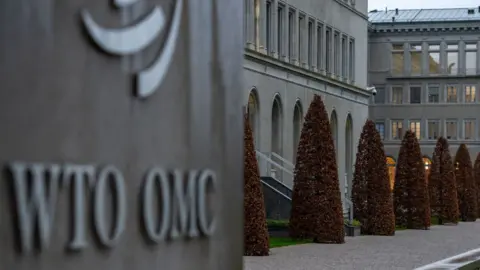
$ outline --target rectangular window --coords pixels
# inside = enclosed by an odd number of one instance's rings
[[[457,75],[458,73],[458,52],[454,52],[451,51],[447,52],[447,74],[453,75]]]
[[[475,43],[469,43],[465,45],[466,50],[477,50],[477,44]]]
[[[279,57],[280,55],[284,55],[285,52],[283,47],[284,35],[284,11],[284,7],[281,5],[278,6],[277,15],[277,39],[278,53]]]
[[[340,33],[336,32],[334,34],[334,72],[336,75],[340,75],[340,45],[339,34]]]
[[[438,120],[428,120],[428,126],[427,124],[428,134],[428,140],[437,140],[440,135],[440,121]]]
[[[458,50],[458,44],[448,44],[447,47],[448,50]]]
[[[467,120],[464,120],[464,139],[467,140],[474,140],[475,138],[475,120],[471,119]]]
[[[419,139],[420,141],[421,135],[421,121],[419,120],[411,120],[409,124],[410,127],[409,127],[412,132],[414,132],[418,140]]]
[[[401,120],[392,120],[391,124],[392,128],[392,139],[397,140],[398,140],[402,139],[403,133],[403,121]]]
[[[467,51],[466,54],[465,62],[466,66],[466,74],[469,75],[475,75],[477,72],[476,64],[477,52],[475,51]]]
[[[476,86],[474,85],[466,85],[465,88],[465,102],[468,103],[475,103],[476,101]]]
[[[375,104],[384,104],[385,102],[385,90],[384,88],[376,87],[377,93],[374,97]]]
[[[441,72],[440,53],[441,52],[429,52],[429,74],[440,74]]]
[[[349,45],[349,76],[351,81],[353,82],[355,79],[355,42],[354,40],[350,40]]]
[[[376,122],[376,128],[379,133],[382,140],[384,140],[385,134],[385,123],[383,122]]]
[[[344,35],[344,37],[342,37],[342,44],[341,42],[342,50],[341,48],[342,54],[342,65],[341,63],[342,74],[341,74],[343,78],[347,78],[347,43],[347,39]]]
[[[313,29],[314,25],[312,21],[309,21],[308,24],[308,41],[307,47],[308,45],[307,65],[310,67],[312,66],[313,54]]]
[[[392,75],[402,75],[404,71],[404,56],[403,45],[399,44],[396,44],[392,45],[392,64],[391,71]]]
[[[327,73],[331,73],[331,52],[332,48],[331,39],[332,39],[331,34],[332,33],[330,28],[327,28],[326,31],[325,36],[326,34],[326,42],[325,59],[326,71]]]
[[[294,47],[293,44],[294,38],[293,40],[294,22],[294,11],[290,10],[288,14],[288,48],[288,58],[291,59],[293,55],[293,51]]]
[[[421,74],[422,66],[422,46],[420,45],[412,45],[410,46],[411,68],[411,74],[416,75],[417,75]]]
[[[417,104],[421,103],[421,87],[419,86],[411,86],[410,89],[410,103],[413,104]]]
[[[455,120],[447,120],[446,123],[446,133],[447,139],[452,140],[457,140],[457,132],[458,134],[457,125],[457,121]]]
[[[319,25],[317,28],[317,67],[319,70],[323,69],[323,51],[322,53],[323,45],[323,26]]]
[[[396,86],[392,87],[392,103],[395,104],[402,104],[403,102],[403,87],[401,86]]]
[[[273,26],[271,19],[272,21],[272,5],[270,1],[266,1],[266,50],[268,54],[270,54],[272,50],[272,24]]]
[[[304,16],[300,16],[298,22],[298,59],[300,63],[302,61],[306,59],[303,59],[304,45],[305,40],[304,39],[304,26],[305,20]]]
[[[437,86],[428,86],[428,102],[431,103],[439,103],[439,87]]]
[[[458,102],[457,87],[455,86],[447,86],[447,97],[446,101],[449,103],[454,103]]]

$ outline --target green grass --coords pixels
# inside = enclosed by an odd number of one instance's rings
[[[304,240],[294,239],[286,237],[271,237],[269,238],[270,242],[270,248],[282,247],[287,246],[303,244],[308,243],[312,243],[312,240]]]

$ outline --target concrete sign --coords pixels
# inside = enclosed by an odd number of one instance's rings
[[[0,268],[8,270],[47,269],[78,270],[93,269],[230,269],[242,269],[243,169],[243,121],[241,104],[242,44],[242,3],[232,0],[155,0],[81,0],[61,1],[39,0],[0,0],[0,159]]]

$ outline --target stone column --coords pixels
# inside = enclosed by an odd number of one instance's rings
[[[260,1],[260,17],[259,21],[260,39],[260,43],[258,47],[260,52],[265,54],[269,53],[267,51],[266,45],[267,43],[267,30],[266,32],[267,27],[267,23],[266,18],[267,20],[266,11],[266,0],[258,0],[256,1]]]
[[[326,27],[324,24],[321,29],[321,33],[322,37],[321,39],[322,45],[321,43],[320,48],[321,58],[320,56],[321,62],[317,64],[321,74],[325,75],[326,73],[326,61],[325,57],[326,53]]]
[[[309,20],[307,15],[306,14],[303,20],[303,25],[301,25],[302,33],[303,33],[302,37],[301,37],[303,41],[302,46],[303,44],[301,61],[302,63],[302,67],[306,68],[310,68],[308,66],[308,45],[309,47],[308,41],[308,37],[309,33],[308,32],[308,28]]]
[[[440,44],[440,56],[441,68],[441,72],[442,74],[446,74],[447,72],[447,53],[446,51],[447,45],[445,41],[442,41]]]
[[[294,12],[294,16],[293,31],[292,30],[293,36],[293,42],[292,40],[293,50],[290,52],[292,53],[291,57],[291,63],[298,66],[299,64],[299,43],[298,45],[299,37],[299,13],[297,8]]]
[[[278,15],[279,17],[278,10],[278,0],[272,0],[272,23],[271,21],[272,27],[272,39],[270,45],[271,43],[273,47],[271,50],[272,55],[274,58],[278,58],[279,53],[278,38],[278,28],[279,30],[278,21]]]
[[[317,41],[318,43],[317,36],[317,32],[318,22],[315,20],[313,24],[312,41],[312,54],[311,65],[310,69],[314,71],[314,72],[318,72],[318,69],[319,71],[317,60],[318,62],[318,53],[322,53],[320,52],[318,52],[318,46]]]
[[[256,27],[254,23],[255,21],[254,16],[254,1],[256,0],[245,0],[246,2],[245,12],[246,14],[246,33],[245,33],[247,37],[246,45],[247,43],[247,48],[254,50],[256,45],[255,44],[255,27]]]
[[[465,59],[466,55],[465,46],[465,42],[462,40],[460,40],[458,44],[458,68],[458,74],[461,75],[465,75],[466,73],[466,63]]]
[[[403,46],[404,52],[404,74],[409,75],[411,74],[411,61],[410,48],[410,44],[407,42],[405,42]]]
[[[282,55],[284,61],[288,62],[290,61],[289,56],[290,49],[289,44],[289,29],[290,25],[289,18],[290,8],[289,6],[285,4],[284,8],[283,17],[283,39],[284,40],[280,41],[284,43]]]
[[[429,73],[429,67],[430,63],[429,54],[429,50],[428,43],[426,42],[422,42],[422,61],[421,74],[426,75],[430,74]]]
[[[0,218],[0,268],[9,270],[58,269],[66,270],[149,269],[242,270],[243,258],[243,112],[243,2],[235,0],[170,1],[154,0],[148,2],[172,17],[163,26],[145,24],[144,18],[160,19],[154,9],[128,6],[112,6],[109,0],[71,0],[62,5],[48,0],[23,1],[0,0],[0,7],[0,121],[2,125],[0,135]],[[138,56],[139,69],[122,63],[129,54]],[[132,32],[114,32],[109,27],[124,28],[125,25],[138,25]],[[133,11],[143,14],[137,21],[123,15]],[[188,190],[188,195],[174,192]],[[162,31],[165,35],[149,36]]]
[[[478,41],[477,44],[477,51],[476,55],[477,59],[476,64],[476,74],[480,74],[480,41]],[[476,92],[479,93],[479,94],[480,95],[480,90]],[[480,96],[479,95],[479,98],[480,98]],[[480,127],[480,122],[479,125]]]
[[[350,81],[350,61],[353,59],[350,59],[350,53],[349,55],[350,49],[349,51],[350,38],[347,36],[345,40],[346,40],[346,48],[345,55],[346,59],[345,63],[346,67],[345,72],[346,70],[346,74],[343,75],[345,79],[344,80],[348,82]],[[386,93],[388,92],[385,88]],[[367,62],[368,60],[368,55],[367,57]],[[368,69],[368,65],[367,63],[367,67]]]

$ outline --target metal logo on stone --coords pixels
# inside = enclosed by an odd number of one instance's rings
[[[89,34],[96,44],[106,52],[116,55],[123,56],[137,54],[153,43],[160,33],[164,30],[166,25],[164,12],[161,7],[155,6],[153,10],[140,21],[133,25],[122,28],[105,28],[96,23],[92,16],[87,10],[83,10],[81,14],[83,22]],[[136,82],[137,94],[140,98],[145,98],[153,94],[162,82],[171,63],[180,29],[181,16],[183,5],[183,0],[177,0],[174,10],[170,29],[168,34],[162,51],[152,65],[138,73]],[[114,5],[120,8],[126,8],[142,0],[113,0]]]

